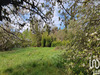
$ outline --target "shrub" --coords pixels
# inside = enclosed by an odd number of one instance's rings
[[[65,46],[71,42],[67,41],[63,40],[65,41],[53,41],[51,45],[52,47],[61,46]]]
[[[53,41],[51,45],[52,47],[61,46],[62,44],[62,42],[60,41]]]
[[[42,35],[41,46],[44,47],[45,47],[46,40]]]
[[[41,46],[41,35],[39,34],[31,34],[31,40],[32,42],[31,46],[37,47]]]
[[[65,41],[66,40],[62,41],[62,45],[66,46],[66,45],[70,44],[70,41],[69,40]]]
[[[48,32],[44,32],[42,36],[41,45],[43,47],[51,47],[52,40],[51,36],[48,35]]]
[[[31,45],[30,41],[25,41],[22,43],[22,47],[27,47]]]
[[[14,45],[11,41],[7,40],[6,43],[2,43],[0,46],[0,51],[5,51],[9,50],[14,47]]]
[[[46,39],[46,45],[44,46],[48,47],[51,47],[51,44],[52,40],[50,36],[47,36]]]

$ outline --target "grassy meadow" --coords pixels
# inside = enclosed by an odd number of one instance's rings
[[[30,47],[26,48],[16,48],[11,51],[1,52],[0,53],[0,75],[65,75],[65,74],[62,67],[64,66],[61,63],[63,59],[62,57],[63,51],[61,50],[55,50],[55,48],[53,47],[44,47],[46,48],[40,47]]]

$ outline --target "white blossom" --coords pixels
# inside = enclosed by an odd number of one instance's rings
[[[94,35],[98,33],[96,32],[92,33],[91,34],[92,37]]]
[[[84,34],[87,36],[88,34],[89,33]]]
[[[90,42],[90,39],[87,41]]]
[[[100,39],[100,38],[97,38],[95,39],[99,41]]]

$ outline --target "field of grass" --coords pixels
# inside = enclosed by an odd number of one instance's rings
[[[30,47],[28,48],[18,48],[14,49],[11,51],[4,52],[0,52],[0,75],[67,75],[64,72],[62,66],[63,68],[62,61],[63,60],[62,55],[63,51],[61,50],[54,50],[54,49],[52,46],[51,48],[47,47],[43,48],[44,47]]]

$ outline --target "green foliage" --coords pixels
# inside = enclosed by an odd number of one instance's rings
[[[41,46],[44,47],[51,47],[52,40],[51,36],[48,35],[48,32],[44,32],[42,35]]]
[[[30,40],[30,35],[28,29],[26,29],[22,34],[24,38],[24,41],[26,39]]]
[[[34,34],[33,33],[31,38],[32,40],[32,46],[37,47],[37,46],[41,46],[41,35]]]
[[[46,40],[42,35],[41,46],[44,47],[45,47]]]
[[[48,56],[49,52],[44,52],[46,53],[39,55],[40,57],[38,57],[34,56],[34,52],[35,53],[38,51],[29,52],[29,54],[24,53],[25,52],[18,53],[20,54],[19,57],[23,56],[23,61],[19,60],[20,62],[20,64],[18,62],[18,66],[19,65],[22,65],[21,68],[20,66],[15,67],[14,65],[14,69],[10,68],[6,68],[4,72],[7,72],[8,74],[12,73],[10,74],[16,75],[14,74],[23,75],[29,73],[36,75],[40,75],[44,72],[39,73],[38,71],[35,71],[35,73],[33,73],[33,69],[36,67],[41,66],[40,64],[42,64],[42,68],[45,64],[45,67],[41,69],[40,68],[40,67],[38,68],[39,70],[40,71],[45,68],[49,68],[46,66],[50,65],[49,66],[55,65],[57,68],[63,68],[63,64],[65,66],[63,70],[67,69],[66,73],[65,75],[90,75],[92,74],[92,70],[89,70],[88,59],[89,56],[100,55],[100,16],[99,18],[100,13],[98,9],[100,8],[99,4],[95,3],[89,3],[92,1],[87,0],[83,0],[82,5],[80,5],[78,4],[78,0],[75,0],[74,3],[69,1],[67,1],[70,8],[67,9],[71,9],[70,10],[66,10],[67,8],[64,8],[63,3],[64,4],[66,4],[66,1],[57,0],[58,3],[57,4],[59,3],[59,8],[58,12],[64,17],[62,19],[59,15],[59,20],[61,20],[61,22],[65,27],[65,29],[61,30],[60,30],[56,27],[52,29],[52,32],[50,29],[49,25],[46,24],[44,28],[45,28],[43,34],[41,34],[39,27],[39,23],[37,19],[30,13],[31,15],[29,16],[33,19],[30,22],[30,31],[26,30],[22,33],[20,33],[19,37],[24,41],[20,42],[13,41],[12,37],[8,37],[12,35],[7,36],[9,35],[7,33],[2,30],[0,32],[0,50],[7,50],[13,47],[13,45],[17,47],[25,47],[30,46],[30,44],[35,47],[39,46],[46,47],[56,47],[56,49],[60,49],[61,48],[55,46],[66,46],[66,51],[64,54],[64,60],[63,60],[55,55],[49,58],[54,60],[47,60],[44,63],[44,59],[48,59],[46,57],[42,57],[44,55],[44,56]],[[44,3],[43,2],[42,7],[46,7],[48,9],[46,14],[43,14],[40,8],[35,7],[37,12],[39,16],[40,15],[43,20],[46,20],[43,18],[48,18],[51,20],[52,17],[54,16],[53,13],[54,10],[52,11],[53,6],[56,4],[56,1],[45,1],[49,3]],[[2,64],[5,62],[2,62],[5,56],[7,55],[0,55],[1,60],[0,64]],[[12,63],[12,61],[10,65],[8,61],[7,62],[6,61],[8,67],[9,64],[11,67]],[[41,48],[41,52],[38,52],[37,55],[40,53],[43,53],[43,50]],[[23,64],[26,60],[28,60],[28,62],[23,65]],[[20,73],[19,70],[24,70],[24,72]],[[65,10],[66,11],[65,13],[62,9],[62,6]],[[29,59],[25,59],[28,55],[30,59]],[[8,58],[8,59],[14,61],[10,58],[14,58],[12,57]],[[33,60],[33,56],[37,59]],[[31,54],[32,53],[33,53],[31,58],[30,58]],[[49,5],[47,4],[51,4],[49,9]],[[9,33],[9,31],[11,29],[7,29]],[[56,59],[58,60],[55,61],[55,58]],[[11,43],[16,42],[13,44]],[[57,73],[57,75],[59,74],[60,73]],[[60,74],[60,75],[64,75],[63,74]],[[31,60],[30,63],[29,60],[30,60]],[[24,68],[22,67],[22,66],[24,66]],[[24,69],[25,67],[27,69]],[[15,71],[14,72],[14,73],[11,72]],[[26,3],[29,4],[31,3]],[[6,57],[5,59],[7,60]],[[5,66],[4,64],[3,67]],[[26,67],[29,66],[31,67]],[[6,28],[5,26],[4,28]],[[30,32],[30,36],[29,34]],[[37,63],[38,61],[38,65]],[[16,64],[15,62],[14,64]],[[48,75],[47,73],[46,75]],[[56,75],[55,73],[54,75]],[[34,1],[33,2],[34,4]],[[55,3],[52,3],[53,2]],[[71,3],[73,4],[70,4]],[[43,15],[45,16],[42,16]],[[40,23],[41,25],[41,22]],[[54,63],[51,63],[52,62]]]
[[[9,50],[14,47],[14,45],[16,41],[15,37],[14,39],[12,35],[7,33],[1,28],[0,29],[0,51],[5,51]],[[10,28],[6,28],[8,31],[9,29]],[[2,26],[2,25],[1,24],[1,26]],[[9,32],[10,32],[11,31],[9,31]],[[13,33],[13,32],[12,31],[12,33]]]
[[[71,75],[76,75],[74,74],[79,75],[91,75],[92,72],[88,70],[90,69],[88,69],[89,67],[88,63],[89,64],[88,60],[89,62],[89,57],[88,50],[84,52],[79,50],[75,50],[70,49],[66,50],[66,51],[64,55],[65,63],[64,63],[66,67],[66,68],[70,69],[70,71],[66,70],[67,73],[69,74],[71,70]],[[84,57],[84,58],[83,59],[83,57]]]
[[[6,51],[11,49],[12,47],[13,49],[14,44],[12,44],[12,42],[7,40],[7,42],[6,43],[2,45],[0,50],[2,51]]]
[[[57,41],[53,41],[51,45],[51,47],[54,47],[58,45],[58,42]],[[60,41],[60,43],[61,43],[61,42]]]
[[[21,47],[27,47],[31,46],[31,42],[29,41],[24,41],[20,44],[22,44]]]
[[[51,47],[52,40],[50,36],[47,36],[46,38],[46,42],[45,46],[47,47]]]
[[[51,47],[61,46],[65,46],[71,42],[67,41],[63,40],[65,41],[53,41],[51,45]]]

